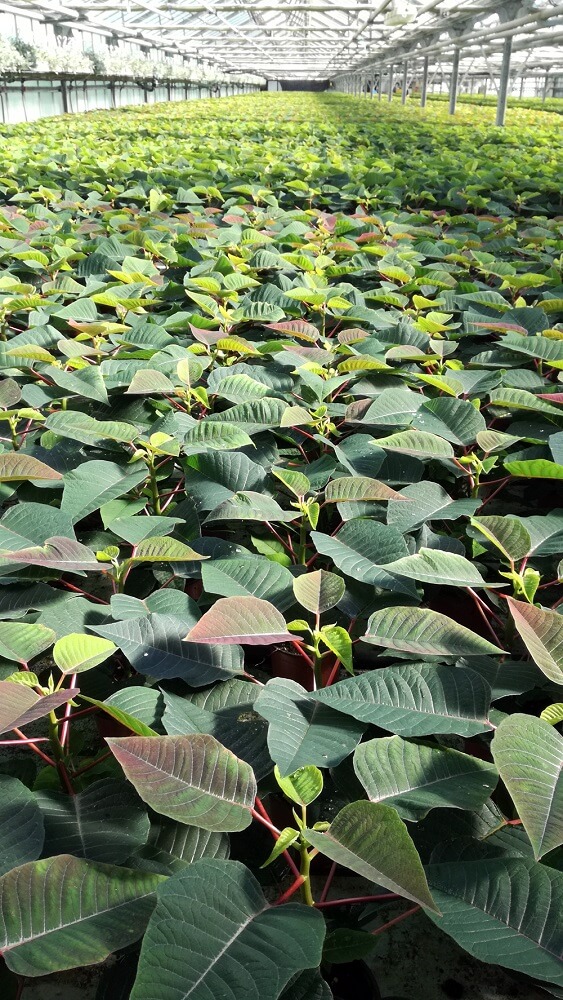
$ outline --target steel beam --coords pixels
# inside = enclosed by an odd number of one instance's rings
[[[496,126],[504,126],[506,113],[509,86],[510,76],[510,67],[513,41],[512,36],[508,36],[504,41],[502,63],[500,73],[500,78],[499,89],[496,113]]]
[[[449,115],[454,115],[456,111],[458,85],[459,77],[460,49],[457,46],[454,51],[450,83]]]
[[[423,67],[421,87],[421,97],[420,104],[423,109],[426,106],[427,100],[429,61],[429,57],[425,55],[423,63]]]

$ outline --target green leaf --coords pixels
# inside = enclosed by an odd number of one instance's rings
[[[544,459],[535,459],[526,461],[513,461],[505,462],[504,467],[509,474],[516,477],[539,479],[550,479],[559,480],[563,479],[563,465]]]
[[[186,637],[186,641],[208,644],[231,644],[270,645],[278,642],[289,641],[293,638],[287,629],[285,621],[277,609],[267,601],[254,597],[220,598],[213,606],[192,628]]]
[[[302,473],[295,471],[276,467],[272,467],[271,471],[274,476],[278,479],[297,497],[304,497],[307,493],[311,491],[311,484],[308,478]]]
[[[560,955],[561,933],[561,915],[563,911],[563,874],[546,866],[519,858],[505,857],[431,864],[425,869],[435,900],[442,912],[442,917],[431,916],[438,926],[474,957],[482,961],[516,970],[540,980],[563,985],[563,975]]]
[[[103,961],[110,954],[135,942],[143,933],[154,905],[154,893],[162,877],[94,863],[66,855],[24,864],[0,878],[0,949],[9,968],[18,975],[29,977],[41,976],[71,968],[78,968]]]
[[[256,783],[251,767],[222,746],[209,734],[146,738],[134,736],[107,740],[110,749],[143,800],[158,813],[187,824],[218,832],[241,831],[251,823],[251,810],[256,794]]]
[[[536,860],[563,843],[563,739],[549,722],[519,713],[503,718],[496,732],[491,747],[492,755],[501,776],[515,804],[534,849]]]
[[[413,737],[442,733],[453,733],[470,736],[493,729],[488,719],[491,694],[490,686],[473,670],[426,664],[405,664],[385,668],[341,681],[327,688],[312,693],[309,697],[365,723],[376,725],[398,735]]]
[[[279,857],[286,850],[294,844],[299,839],[299,831],[290,827],[286,827],[280,831],[279,835],[270,854],[264,863],[260,866],[262,869],[268,866]]]
[[[138,462],[131,466],[121,466],[114,463],[102,461],[83,462],[77,469],[65,474],[61,510],[71,517],[74,524],[100,508],[104,504],[123,495],[144,481],[148,475],[145,463]]]
[[[429,584],[434,584],[438,582],[442,586],[467,587],[480,587],[495,586],[486,583],[476,566],[464,557],[453,553],[421,547],[416,554],[385,564],[385,570]]]
[[[486,654],[499,654],[504,652],[485,639],[444,615],[426,608],[394,606],[376,611],[368,621],[368,631],[362,640],[377,645],[418,654],[468,656]]]
[[[294,603],[293,584],[293,577],[283,565],[260,556],[239,559],[232,556],[224,559],[214,559],[202,565],[202,581],[206,593],[219,595],[223,597],[253,596],[270,601],[279,611],[283,612]]]
[[[540,719],[544,720],[551,725],[556,725],[563,720],[563,703],[556,703],[549,706],[541,712]]]
[[[401,502],[409,499],[377,480],[361,476],[341,477],[328,483],[325,492],[325,502],[330,503],[395,500]]]
[[[475,811],[487,800],[496,787],[498,776],[494,766],[457,750],[431,747],[406,741],[397,736],[373,739],[359,745],[354,754],[354,769],[370,800],[393,806],[404,820],[418,820],[424,818],[431,809],[448,807]]]
[[[104,702],[81,694],[82,699],[90,704],[94,705],[121,725],[138,735],[146,737],[158,736],[157,732],[147,725],[140,719],[116,705],[109,702]],[[124,689],[131,692],[134,689]]]
[[[125,422],[115,421],[100,421],[84,413],[67,410],[50,414],[45,423],[45,427],[59,436],[94,446],[105,440],[109,440],[122,443],[130,443],[139,435],[136,427]]]
[[[349,673],[353,673],[353,652],[352,641],[349,634],[343,626],[327,625],[322,628],[321,633],[322,640],[328,648],[340,660],[342,664]]]
[[[479,504],[479,500],[462,499],[454,501],[440,484],[432,482],[420,482],[406,487],[400,491],[401,495],[414,501],[408,505],[391,501],[388,506],[388,524],[403,532],[413,529],[428,521],[439,520],[454,520],[460,517],[473,515]]]
[[[4,774],[0,774],[0,876],[27,862],[36,860],[42,852],[45,837],[43,818],[35,797],[31,791],[18,779]]]
[[[165,536],[151,536],[140,541],[136,546],[130,561],[133,563],[144,562],[177,562],[202,561],[210,557],[201,555],[179,540]]]
[[[293,588],[296,599],[307,610],[316,615],[320,615],[337,605],[345,593],[345,584],[342,578],[333,573],[321,570],[310,573],[305,573],[295,578],[293,582]]]
[[[284,906],[272,907],[266,900],[258,883],[248,870],[238,862],[205,859],[169,879],[160,889],[155,912],[144,938],[137,977],[130,1000],[176,1000],[188,996],[194,1000],[208,1000],[228,995],[245,997],[249,1000],[276,1000],[292,975],[303,969],[318,968],[326,926],[322,917],[314,908],[291,902]],[[201,918],[204,912],[206,933],[202,935]]]
[[[117,648],[113,642],[99,637],[80,633],[71,633],[58,640],[54,645],[53,654],[53,659],[63,674],[73,674],[88,670],[100,664],[115,652]]]
[[[252,444],[252,440],[246,432],[230,423],[214,422],[207,420],[199,420],[187,433],[184,438],[184,450],[188,453],[193,453],[194,448],[208,448],[220,450],[235,450]]]
[[[270,723],[268,733],[268,749],[282,776],[286,776],[307,765],[313,764],[319,767],[334,767],[353,751],[360,740],[365,727],[339,714],[329,707],[311,700],[302,686],[291,680],[283,678],[273,678],[262,688],[254,704],[254,709]]]
[[[517,517],[493,515],[491,516],[482,516],[471,519],[471,525],[475,528],[490,542],[499,550],[508,561],[516,561],[525,557],[530,550],[531,544],[530,535],[523,523]]]
[[[44,852],[47,856],[61,853],[86,858],[93,861],[116,864],[124,863],[135,849],[146,842],[150,826],[146,811],[129,785],[123,781],[103,779],[94,782],[83,791],[73,796],[53,791],[46,791],[37,793],[37,802],[43,814],[45,825],[45,847]]]
[[[141,618],[131,619],[107,625],[91,625],[91,630],[117,644],[132,665],[139,673],[148,675],[156,679],[180,678],[195,687],[201,687],[218,679],[226,680],[243,669],[242,652],[238,647],[226,649],[197,642],[184,642],[186,627],[195,622],[195,616],[188,610],[178,616],[153,613]]]
[[[316,531],[311,532],[311,538],[318,552],[330,559],[340,571],[354,580],[411,595],[415,594],[412,584],[398,580],[385,570],[384,564],[407,555],[408,551],[405,541],[399,531],[368,518],[353,518],[342,525],[338,532],[332,536]]]
[[[206,519],[206,523],[225,520],[257,521],[262,522],[282,522],[295,520],[299,515],[296,511],[284,511],[275,500],[267,496],[251,491],[242,491],[236,493],[213,509]]]
[[[18,662],[24,665],[37,656],[52,645],[56,637],[54,631],[40,624],[31,624],[7,621],[1,621],[0,626],[0,656],[12,661]]]
[[[548,611],[513,599],[508,597],[508,606],[517,629],[528,650],[529,654],[540,669],[549,679],[558,684],[563,684],[563,617],[552,611]]]
[[[425,459],[454,458],[454,452],[450,443],[434,434],[421,431],[408,431],[399,432],[388,437],[375,439],[373,443],[380,448]]]
[[[301,806],[306,806],[312,803],[321,793],[323,789],[323,779],[322,772],[316,767],[312,765],[307,765],[284,777],[280,773],[277,764],[274,769],[274,774],[277,782],[283,793],[292,801]]]
[[[307,840],[322,853],[337,863],[353,871],[372,882],[385,887],[435,912],[439,912],[430,892],[418,853],[404,823],[399,817],[396,811],[388,806],[372,802],[358,801],[345,806],[332,822],[329,831],[322,833],[309,829],[304,832]]]

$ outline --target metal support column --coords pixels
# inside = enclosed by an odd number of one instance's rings
[[[388,101],[391,102],[393,97],[393,73],[394,67],[391,63],[388,70]]]
[[[449,114],[454,115],[456,111],[458,85],[459,75],[460,50],[457,46],[454,50],[452,65],[452,70],[450,84]]]
[[[425,108],[427,101],[428,78],[429,66],[429,57],[425,55],[423,65],[423,70],[421,88],[421,98],[420,103],[421,107]]]
[[[496,126],[504,126],[506,113],[510,76],[510,67],[512,51],[512,36],[507,36],[504,41],[503,46],[502,65],[501,63],[499,90],[496,114]]]
[[[542,100],[544,103],[547,97],[549,82],[549,72],[546,72],[545,77],[543,90],[542,95]]]
[[[382,63],[380,63],[379,71],[378,92],[378,100],[381,102],[382,98],[383,78],[384,68]]]
[[[402,105],[406,104],[407,97],[408,79],[408,62],[406,59],[403,64],[402,88],[401,101]]]

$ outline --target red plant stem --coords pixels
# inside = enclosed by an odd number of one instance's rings
[[[73,779],[80,776],[107,759],[112,756],[111,752],[109,751],[105,753],[100,757],[95,760],[88,763],[78,770],[73,772]]]
[[[506,825],[514,826],[521,825],[522,825],[522,820],[520,819],[515,819],[511,820],[506,820]]]
[[[271,523],[266,521],[265,523],[269,530],[291,555],[291,550],[287,544],[271,524]]]
[[[418,905],[407,911],[371,932],[372,936],[376,936],[386,931],[395,925],[421,910],[421,907]]]
[[[276,841],[279,839],[280,832],[271,821],[270,816],[257,795],[255,802],[255,808],[251,809],[251,813],[255,819],[267,827]],[[288,851],[284,849],[283,855],[288,865],[296,877],[301,875],[299,870]]]
[[[68,719],[68,723],[73,722],[77,719],[83,716],[99,712],[100,710],[96,705],[91,707],[74,712],[72,714]],[[59,725],[62,725],[65,720],[61,719],[57,721]]]
[[[335,873],[337,869],[337,863],[333,862],[323,888],[319,902],[321,905],[325,902],[333,880]]]
[[[479,510],[493,499],[506,485],[510,481],[512,477],[508,475],[501,483],[494,492],[485,498],[478,509]],[[483,486],[489,485],[485,483]]]
[[[56,767],[61,781],[67,792],[70,796],[75,796],[76,793],[74,789],[64,762],[62,760],[57,762]]]
[[[291,428],[295,431],[297,431],[316,443],[317,443],[315,437],[306,431],[301,428],[303,427],[296,427],[298,426]]]
[[[303,884],[306,880],[304,876],[298,873],[298,874],[294,882],[276,901],[274,905],[279,905],[285,902],[294,895]]]
[[[482,603],[477,594],[468,586],[468,591],[473,599],[476,607],[498,648],[502,648],[500,641],[496,633],[487,616],[486,612],[493,614],[487,606],[482,607],[483,601]]]
[[[72,712],[72,707],[70,701],[65,704],[62,724],[59,737],[61,745],[63,749],[68,741],[69,733],[69,722]],[[69,686],[69,690],[75,689],[77,686],[77,675],[73,674],[70,678]]]
[[[338,659],[336,659],[334,666],[326,682],[325,687],[328,687],[332,685],[341,665],[341,661]]]
[[[74,585],[64,580],[60,580],[61,584],[66,588],[70,590],[85,596],[94,602],[105,605],[109,604],[102,599],[97,597]]]
[[[291,643],[294,647],[306,661],[311,668],[313,667],[313,661],[305,651],[297,640],[293,639],[292,638]]]
[[[48,737],[37,737],[33,738],[27,738],[12,740],[0,740],[0,746],[20,745],[20,746],[24,744],[28,745],[33,744],[39,742],[49,742]]]
[[[56,765],[55,761],[36,746],[34,742],[30,742],[26,736],[19,729],[15,728],[13,730],[18,736],[22,742],[26,744],[49,765],[55,767]]]
[[[318,908],[325,908],[348,905],[352,905],[387,900],[393,900],[401,898],[398,894],[390,893],[347,898],[336,900],[326,901],[321,900],[314,905]]]

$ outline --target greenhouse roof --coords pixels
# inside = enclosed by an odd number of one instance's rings
[[[353,72],[367,74],[381,66],[428,57],[432,65],[447,69],[455,50],[459,49],[467,73],[490,72],[499,64],[505,39],[511,37],[514,63],[530,72],[563,72],[563,4],[557,0],[429,0],[223,0],[12,0],[0,4],[0,9],[55,23],[62,27],[112,35],[172,53],[213,62],[229,73],[255,73],[268,78],[327,79]]]

